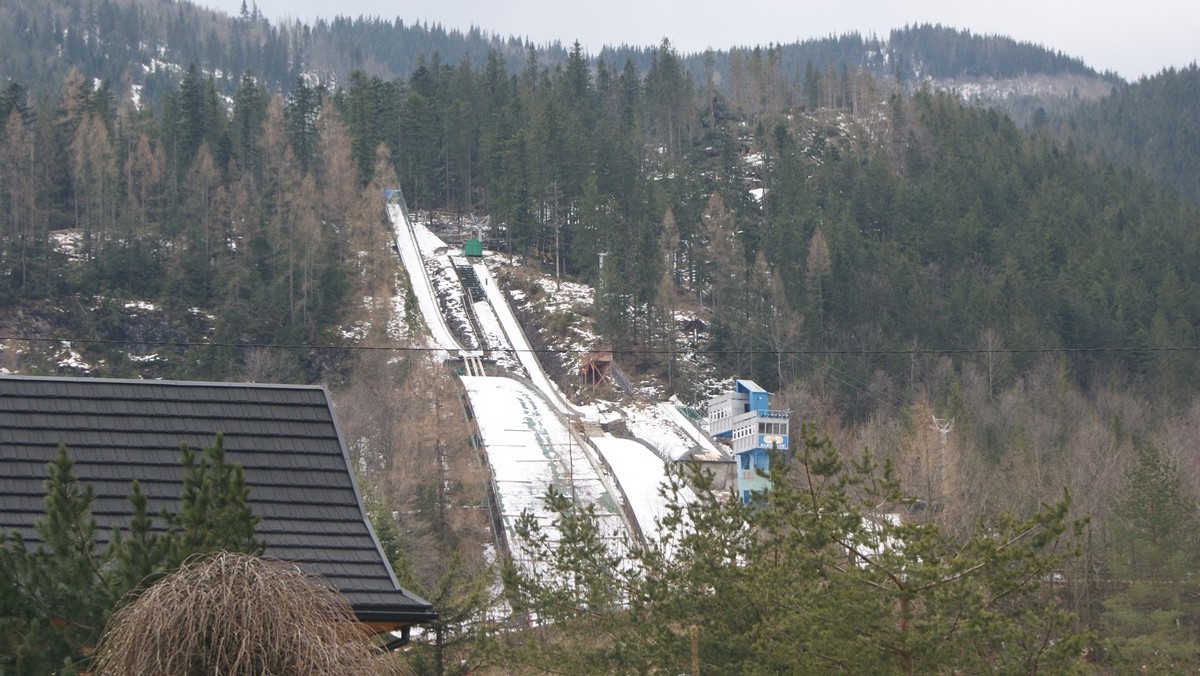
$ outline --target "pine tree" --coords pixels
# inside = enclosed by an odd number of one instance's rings
[[[81,660],[88,647],[94,645],[117,595],[106,570],[109,557],[98,545],[98,529],[91,511],[93,492],[90,485],[81,484],[73,473],[74,464],[64,446],[60,446],[57,457],[48,464],[49,475],[46,481],[45,514],[35,527],[42,543],[30,552],[20,535],[1,541],[0,578],[5,580],[2,597],[6,612],[0,626],[6,636],[4,649],[0,655],[0,667],[7,662],[19,673],[49,673]]]
[[[240,464],[227,462],[223,445],[223,435],[218,434],[214,444],[197,453],[185,443],[180,445],[183,489],[180,500],[180,512],[173,514],[164,511],[161,515],[167,526],[166,564],[168,569],[173,569],[195,554],[221,550],[258,554],[262,551],[263,543],[254,537],[254,528],[262,518],[253,515],[246,501],[249,493]]]
[[[1068,500],[1043,507],[1024,520],[1000,515],[964,538],[953,537],[934,525],[882,513],[881,506],[901,506],[899,484],[868,455],[846,461],[828,440],[807,429],[793,436],[793,457],[777,452],[770,463],[771,486],[761,501],[748,507],[711,488],[712,476],[695,466],[688,473],[695,500],[682,499],[685,481],[676,475],[663,490],[668,498],[662,538],[645,549],[621,550],[596,529],[594,515],[558,493],[545,498],[557,515],[549,530],[528,516],[520,520],[514,549],[523,555],[506,569],[505,582],[513,609],[537,620],[534,629],[502,632],[493,638],[498,662],[505,668],[594,673],[808,673],[824,669],[855,673],[913,673],[1066,672],[1079,667],[1083,638],[1052,592],[1040,586],[1074,551],[1066,547]]]
[[[127,533],[116,532],[110,546],[117,564],[115,582],[118,588],[132,590],[144,587],[160,574],[168,540],[153,532],[153,517],[148,511],[148,498],[141,490],[139,482],[135,480],[131,485],[129,500],[132,512],[129,520]]]
[[[239,465],[226,462],[220,435],[215,445],[198,454],[183,446],[183,498],[180,513],[160,515],[168,527],[165,535],[155,535],[153,520],[148,511],[148,498],[135,480],[130,491],[131,514],[126,530],[115,529],[106,547],[100,545],[96,519],[92,516],[93,488],[79,481],[65,445],[48,465],[44,516],[35,525],[40,541],[34,548],[18,534],[0,534],[0,673],[62,673],[84,664],[109,616],[143,588],[176,567],[190,555],[218,550],[261,553],[262,543],[254,538],[254,527],[258,521],[245,502],[249,492]]]
[[[1195,670],[1200,664],[1196,632],[1200,624],[1200,583],[1191,578],[1200,550],[1196,536],[1200,520],[1191,501],[1187,500],[1177,468],[1152,447],[1139,448],[1136,462],[1127,473],[1124,495],[1115,512],[1114,534],[1110,560],[1112,571],[1123,579],[1121,590],[1105,601],[1102,619],[1113,660],[1119,665],[1156,671],[1181,673]]]

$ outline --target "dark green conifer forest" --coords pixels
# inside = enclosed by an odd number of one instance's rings
[[[687,402],[705,396],[695,361],[757,381],[821,431],[812,448],[837,448],[847,465],[826,466],[830,486],[867,481],[845,468],[873,453],[903,486],[931,485],[924,461],[937,442],[929,418],[953,419],[956,476],[932,495],[928,556],[947,557],[956,544],[986,556],[980,522],[1007,533],[1036,522],[1071,542],[1010,563],[1036,577],[1011,582],[1012,567],[936,598],[904,593],[904,584],[853,571],[854,583],[892,585],[887,595],[847,595],[868,613],[901,600],[954,607],[967,596],[1021,590],[1012,614],[995,617],[981,652],[940,664],[936,614],[912,636],[888,635],[893,655],[944,670],[1037,670],[1042,663],[1014,647],[1057,635],[1053,665],[1113,670],[1144,664],[1163,671],[1196,669],[1200,608],[1194,602],[1200,426],[1195,384],[1200,375],[1200,222],[1196,66],[1128,83],[1046,48],[939,27],[905,27],[883,41],[855,36],[686,56],[670,44],[615,47],[590,56],[581,49],[365,18],[274,26],[256,14],[228,18],[180,3],[63,0],[45,4],[0,2],[0,311],[14,318],[5,330],[41,340],[87,340],[104,376],[137,376],[149,368],[126,354],[145,345],[172,345],[151,376],[219,380],[247,375],[338,382],[364,410],[397,405],[347,374],[359,367],[402,380],[386,391],[431,392],[414,358],[387,364],[310,346],[341,347],[339,329],[374,286],[391,284],[394,269],[380,191],[400,186],[412,212],[437,212],[448,221],[490,216],[486,245],[549,274],[597,288],[591,319],[624,367],[661,379]],[[670,575],[627,582],[639,594],[671,589],[646,616],[665,618],[662,633],[631,637],[617,626],[626,615],[579,618],[557,590],[524,583],[563,624],[540,641],[597,650],[615,671],[689,668],[675,641],[706,621]],[[1103,83],[1112,93],[1096,101],[1044,100],[1028,122],[912,80],[916,67],[940,77],[1070,76]],[[495,637],[461,640],[485,584],[446,582],[471,577],[455,567],[404,563],[413,584],[442,593],[463,621],[440,629],[473,651],[495,638],[488,661],[542,670],[555,652]],[[731,582],[746,585],[745,615],[704,629],[769,648],[763,672],[793,669],[759,603],[772,581],[793,582],[784,566],[762,566]],[[764,542],[737,541],[736,557],[798,554],[789,538],[828,504],[850,510],[841,494],[803,514],[758,523]],[[893,661],[853,650],[865,629],[826,652],[848,671],[905,671]],[[142,330],[122,317],[123,302],[156,302],[183,319],[168,329]],[[1011,626],[1018,614],[1052,606],[1063,624],[1041,633]],[[687,357],[674,315],[683,308],[705,319],[706,329]],[[862,536],[842,523],[808,563],[836,571],[831,541]],[[449,561],[458,541],[432,527],[388,538],[436,540]],[[411,437],[379,441],[385,451],[431,446],[413,425]],[[699,518],[769,520],[772,514],[732,515],[715,500]],[[611,643],[554,643],[598,628],[613,632]],[[265,366],[243,345],[282,346]],[[600,601],[628,609],[629,597],[601,588]],[[820,625],[808,616],[779,614],[808,631]],[[367,414],[347,425],[367,437]],[[433,519],[424,502],[407,512]]]

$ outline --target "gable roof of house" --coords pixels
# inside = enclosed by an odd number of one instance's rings
[[[134,478],[149,498],[148,512],[178,511],[181,488],[180,443],[199,449],[212,445],[221,432],[228,461],[240,463],[250,490],[248,500],[253,513],[262,517],[255,534],[265,542],[265,556],[299,563],[307,571],[321,575],[346,596],[360,621],[398,627],[435,618],[430,603],[400,588],[366,516],[326,389],[310,386],[0,376],[0,532],[18,531],[31,544],[41,541],[33,525],[42,515],[48,462],[56,456],[59,444],[66,444],[78,478],[94,486],[93,514],[105,540],[114,526],[126,527],[131,508],[127,498]]]

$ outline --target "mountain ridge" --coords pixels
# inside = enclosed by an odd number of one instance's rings
[[[231,96],[244,72],[251,73],[269,88],[290,92],[300,75],[315,76],[332,88],[345,84],[354,69],[383,79],[408,78],[424,61],[455,65],[466,59],[479,68],[494,51],[514,74],[528,67],[532,56],[541,68],[564,65],[569,50],[557,41],[540,45],[512,36],[504,37],[475,26],[463,32],[424,22],[342,17],[305,24],[295,20],[273,23],[256,13],[233,17],[186,1],[166,4],[137,0],[105,0],[85,7],[76,0],[53,0],[48,3],[16,2],[0,8],[0,34],[10,53],[0,55],[0,78],[19,84],[39,95],[47,91],[36,79],[46,76],[53,83],[73,67],[88,79],[108,80],[126,99],[131,86],[140,85],[145,101],[154,102],[182,77],[182,73],[191,63],[215,78],[218,89]],[[937,25],[922,25],[893,30],[885,41],[853,33],[782,44],[680,55],[695,83],[706,82],[706,69],[714,69],[723,81],[731,80],[730,61],[766,53],[788,81],[804,80],[806,66],[824,72],[828,67],[866,72],[880,80],[896,79],[910,90],[928,83],[979,78],[1008,79],[1034,74],[1055,75],[1066,73],[1122,85],[1117,75],[1096,73],[1080,61],[1047,48],[994,35],[982,35]],[[658,46],[604,46],[589,60],[621,66],[627,58],[644,74]],[[154,68],[163,61],[175,64],[173,69]]]

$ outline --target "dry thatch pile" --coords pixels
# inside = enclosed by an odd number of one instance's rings
[[[236,553],[220,552],[189,563],[157,583],[111,618],[97,652],[93,672],[97,674],[375,674],[396,672],[395,661],[372,646],[345,599],[328,585],[301,572],[295,565]]]

